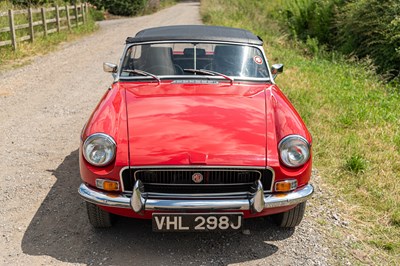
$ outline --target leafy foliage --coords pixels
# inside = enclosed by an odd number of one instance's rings
[[[396,0],[387,0],[383,1],[373,0],[362,0],[349,2],[341,8],[336,18],[337,31],[338,35],[337,43],[338,49],[347,54],[353,53],[362,58],[367,56],[371,58],[378,69],[380,73],[388,74],[392,77],[400,74],[400,1]]]
[[[147,3],[148,0],[90,0],[88,1],[99,8],[104,8],[104,9],[109,11],[111,14],[125,16],[130,16],[135,15],[142,11],[146,7]]]
[[[90,16],[92,17],[94,21],[101,21],[105,19],[104,12],[102,9],[98,9],[93,7],[94,8],[90,8],[89,11]]]
[[[320,44],[324,45],[348,55],[354,55],[359,58],[370,58],[380,74],[384,74],[390,79],[400,78],[400,1],[396,0],[351,0],[347,1],[343,0],[282,0],[281,10],[278,17],[287,28],[292,37],[299,39],[305,42],[310,39],[317,39]]]
[[[292,35],[297,37],[302,40],[306,40],[309,38],[316,38],[320,43],[331,44],[335,33],[332,30],[334,23],[334,12],[338,4],[342,4],[343,0],[323,0],[319,1],[313,0],[286,0],[284,6],[283,10],[281,10],[285,24],[289,29]]]

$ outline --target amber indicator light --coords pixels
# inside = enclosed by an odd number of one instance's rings
[[[278,192],[288,192],[293,190],[297,188],[297,180],[286,180],[284,181],[280,181],[275,183],[275,191]]]
[[[106,191],[118,191],[119,189],[119,183],[116,181],[107,180],[101,179],[97,179],[96,182],[96,187]]]

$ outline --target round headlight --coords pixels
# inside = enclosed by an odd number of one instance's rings
[[[297,167],[301,166],[307,162],[310,157],[310,145],[306,139],[298,135],[289,135],[281,140],[278,146],[280,156],[281,160],[286,166],[291,167]]]
[[[116,144],[112,137],[108,135],[101,133],[96,133],[89,136],[85,141],[83,147],[83,154],[85,159],[91,164],[97,166],[105,166],[113,160],[115,156]]]

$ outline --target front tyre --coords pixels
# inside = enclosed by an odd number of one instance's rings
[[[112,227],[115,217],[114,215],[107,212],[102,209],[96,205],[88,202],[86,202],[87,213],[88,215],[89,221],[94,228],[107,228]]]
[[[272,215],[272,218],[277,225],[277,226],[285,228],[291,228],[295,227],[300,224],[303,218],[305,210],[306,204],[306,202],[303,202],[299,204],[294,208],[288,211],[281,213]]]

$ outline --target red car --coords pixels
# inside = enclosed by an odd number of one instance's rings
[[[94,227],[110,227],[117,216],[151,219],[154,231],[192,231],[239,230],[243,225],[244,219],[270,215],[279,227],[295,227],[301,222],[307,201],[313,193],[313,187],[309,183],[312,168],[311,157],[311,136],[299,115],[275,83],[274,79],[283,69],[283,65],[273,65],[269,67],[263,48],[263,41],[249,31],[233,28],[195,25],[189,26],[171,26],[146,29],[127,39],[125,48],[119,66],[109,63],[104,64],[104,71],[113,73],[115,80],[95,109],[82,131],[80,150],[80,171],[83,182],[79,188],[79,194],[86,201],[89,220]]]

